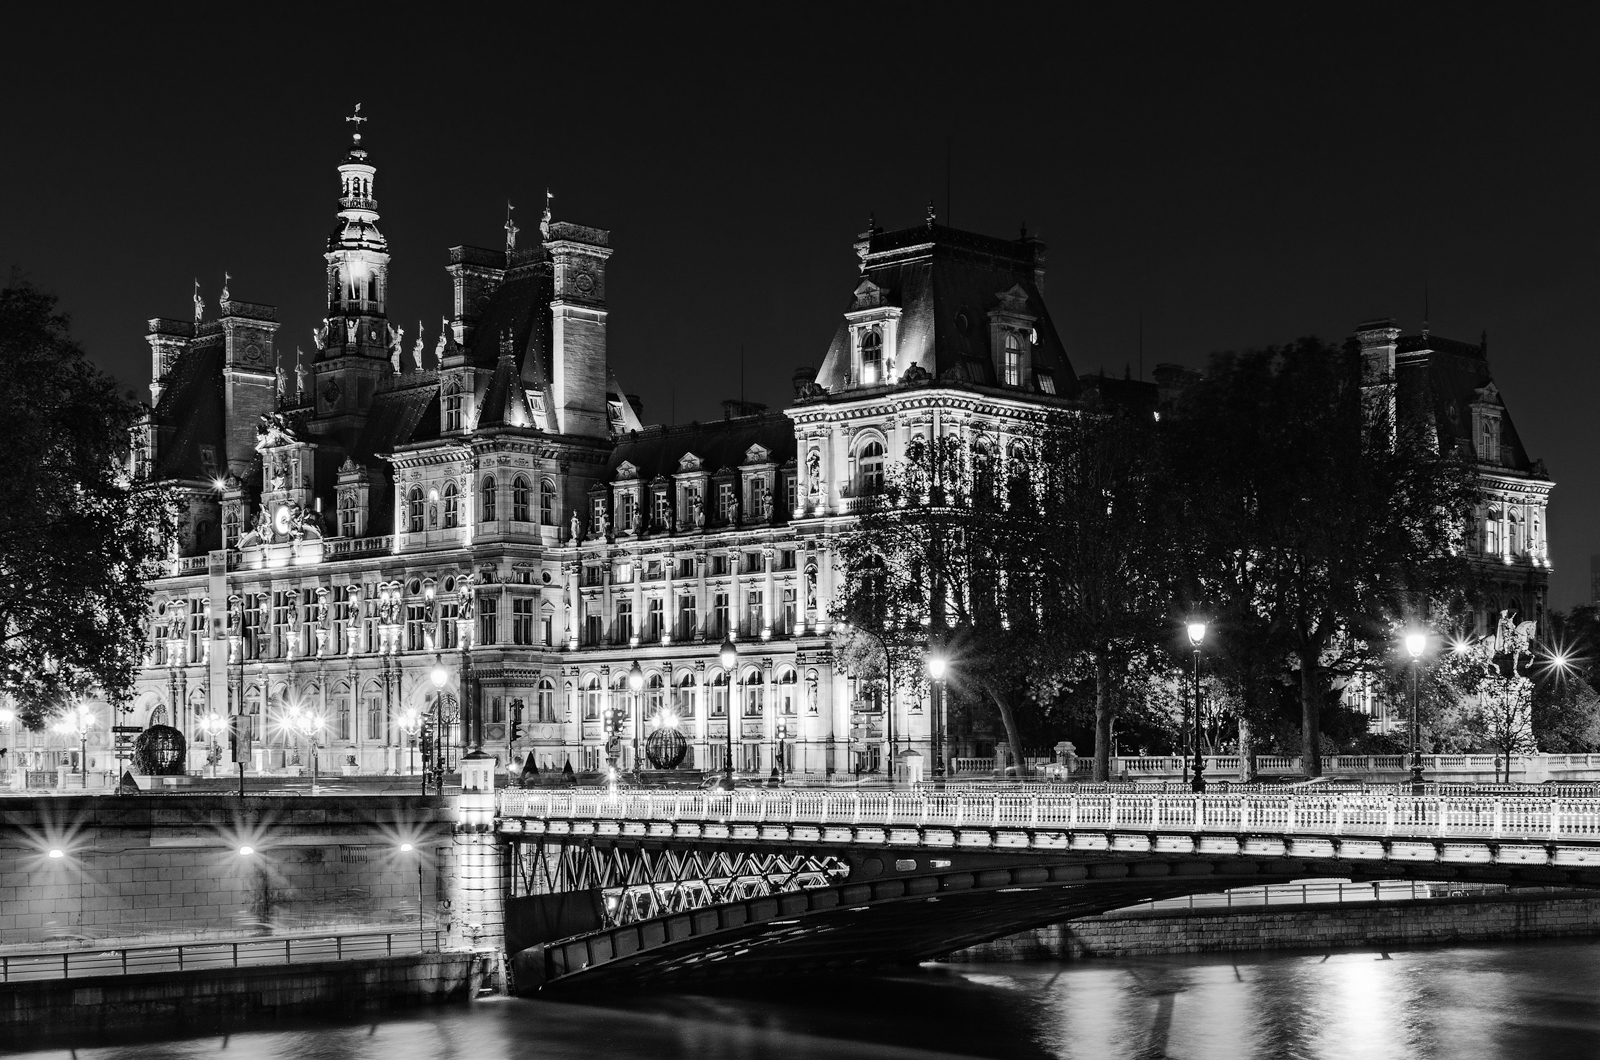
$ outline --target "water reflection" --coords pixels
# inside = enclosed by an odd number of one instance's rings
[[[929,966],[900,973],[794,981],[735,992],[659,994],[574,1001],[499,999],[467,1006],[407,1012],[369,1022],[327,1021],[239,1028],[226,1035],[71,1042],[82,1060],[153,1060],[158,1057],[293,1058],[297,1060],[487,1060],[498,1057],[555,1060],[604,1056],[609,1060],[858,1057],[1121,1058],[1301,1058],[1315,1060],[1411,1058],[1592,1057],[1600,1054],[1600,947],[1587,940],[1445,950],[1086,961],[1082,962]],[[23,1055],[66,1057],[69,1049],[43,1048]]]

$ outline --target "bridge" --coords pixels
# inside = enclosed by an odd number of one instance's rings
[[[505,934],[520,988],[597,986],[808,971],[837,966],[929,960],[981,941],[1146,900],[1317,877],[1486,881],[1518,886],[1600,886],[1600,799],[1292,793],[1203,795],[973,791],[951,792],[741,790],[730,792],[509,791],[500,794],[493,827],[510,851]]]

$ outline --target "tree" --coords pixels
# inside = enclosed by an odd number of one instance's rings
[[[1394,620],[1447,611],[1470,577],[1459,539],[1475,495],[1471,468],[1453,451],[1439,452],[1426,417],[1397,417],[1388,400],[1390,379],[1362,377],[1359,349],[1304,339],[1286,346],[1215,357],[1205,379],[1184,392],[1170,420],[1166,438],[1172,503],[1182,527],[1173,535],[1196,606],[1212,607],[1219,618],[1213,659],[1240,700],[1246,721],[1268,716],[1264,693],[1273,670],[1287,658],[1298,668],[1303,766],[1310,776],[1320,773],[1322,711],[1326,678],[1332,674],[1351,674],[1374,665],[1370,641],[1382,641]]]
[[[130,482],[121,460],[142,407],[119,392],[115,381],[92,366],[70,334],[68,318],[57,310],[56,299],[14,275],[0,294],[0,406],[5,409],[9,473],[0,478],[0,689],[14,698],[22,722],[36,731],[59,703],[96,687],[115,702],[130,695],[139,661],[150,597],[145,580],[155,575],[175,526],[165,495]]]

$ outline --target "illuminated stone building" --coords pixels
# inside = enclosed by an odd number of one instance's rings
[[[720,769],[730,749],[739,772],[766,774],[776,765],[811,776],[886,768],[894,750],[930,754],[926,701],[893,703],[895,724],[833,664],[827,617],[834,576],[825,542],[916,435],[955,435],[1003,460],[1032,410],[1068,401],[1079,387],[1042,300],[1044,247],[1036,238],[994,239],[927,223],[901,232],[869,231],[856,244],[862,275],[820,371],[796,374],[796,402],[782,413],[730,401],[720,422],[646,427],[606,359],[608,232],[545,217],[527,243],[509,220],[505,249],[452,248],[448,268],[455,308],[434,342],[407,341],[389,302],[390,252],[378,226],[376,172],[358,136],[339,170],[339,215],[323,256],[327,306],[309,365],[278,369],[275,309],[224,297],[212,316],[197,295],[194,319],[150,322],[154,404],[134,454],[135,474],[171,485],[183,500],[182,532],[157,596],[132,722],[177,724],[192,741],[191,769],[204,762],[203,716],[241,714],[252,769],[277,772],[304,762],[305,741],[284,723],[292,711],[321,715],[321,771],[408,773],[415,768],[410,721],[437,708],[452,756],[462,748],[463,691],[482,708],[484,748],[504,765],[532,756],[539,770],[599,771],[612,750],[625,770],[668,711],[688,743],[687,766]],[[731,671],[718,658],[725,638],[738,647]],[[616,711],[623,717],[617,743],[607,748]]]

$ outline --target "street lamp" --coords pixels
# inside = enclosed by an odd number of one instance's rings
[[[736,685],[733,679],[736,672],[738,653],[736,646],[730,636],[725,638],[719,650],[719,660],[729,678],[728,687],[730,695],[730,701],[726,703],[726,750],[723,774],[723,782],[726,789],[732,790],[734,786],[733,773],[733,728],[736,703],[733,701]]]
[[[318,794],[319,773],[318,769],[319,749],[319,734],[324,725],[324,720],[322,714],[304,708],[298,704],[291,706],[286,719],[288,727],[299,734],[308,738],[311,747],[312,773],[311,791],[313,796]]]
[[[87,732],[94,725],[95,715],[90,707],[79,705],[66,713],[56,724],[55,731],[66,737],[76,736],[80,742],[80,775],[81,785],[86,791],[87,761]]]
[[[936,780],[942,780],[945,774],[943,749],[944,735],[944,710],[945,688],[944,683],[947,667],[947,663],[941,651],[936,648],[930,655],[927,665],[929,675],[933,682],[934,697],[931,722],[933,730],[933,775]]]
[[[1194,725],[1193,729],[1194,751],[1194,761],[1192,789],[1196,794],[1202,794],[1207,790],[1203,774],[1204,767],[1202,743],[1200,669],[1201,646],[1207,630],[1206,621],[1192,618],[1187,625],[1187,634],[1194,651]]]
[[[227,728],[227,721],[214,710],[198,719],[199,727],[207,736],[210,746],[207,753],[207,762],[214,779],[216,775],[216,764],[220,759],[220,745],[218,741],[220,733]]]
[[[435,720],[431,751],[435,765],[424,761],[424,794],[426,787],[426,774],[431,770],[436,772],[438,792],[443,794],[443,745],[442,706],[443,688],[448,678],[440,657],[436,655],[435,664],[429,673],[429,678],[435,689],[435,699],[434,706]]]
[[[419,953],[424,949],[424,935],[425,931],[424,920],[423,860],[422,856],[413,843],[409,842],[402,842],[399,846],[399,851],[403,854],[416,854],[418,895]]]
[[[409,707],[402,711],[398,719],[398,723],[401,729],[410,739],[409,764],[409,772],[416,774],[416,757],[417,737],[421,727],[422,715],[415,707]],[[427,782],[425,771],[422,778],[422,794],[426,796]]]
[[[1426,648],[1428,639],[1425,631],[1413,630],[1404,636],[1404,647],[1412,659],[1413,697],[1411,717],[1411,779],[1413,795],[1422,795],[1424,786],[1422,753],[1420,747],[1419,708],[1419,685],[1420,659]]]
[[[635,709],[635,724],[633,728],[633,773],[636,781],[639,777],[641,772],[640,760],[642,719],[641,693],[644,683],[644,674],[637,660],[634,661],[628,672],[627,679],[628,686],[633,696]]]
[[[8,736],[12,730],[12,725],[16,717],[14,711],[8,707],[0,707],[0,727]],[[12,756],[8,747],[4,756],[0,758],[0,779],[6,778],[10,771],[9,764]]]

